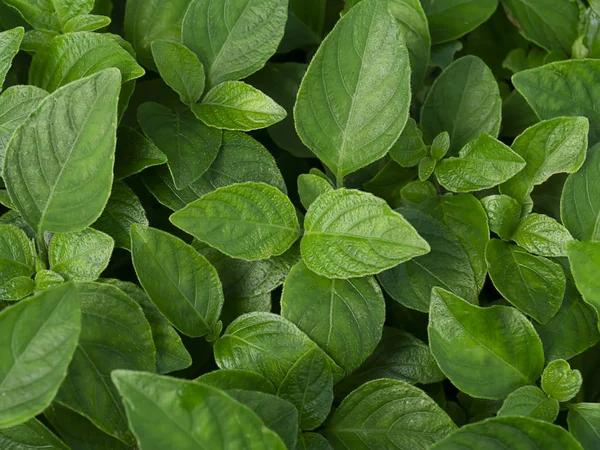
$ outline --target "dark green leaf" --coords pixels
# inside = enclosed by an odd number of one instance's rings
[[[498,413],[498,417],[507,416],[521,416],[548,422],[553,423],[556,419],[559,412],[559,403],[555,398],[551,398],[536,386],[523,386],[508,395]]]
[[[571,405],[569,409],[568,420],[568,426],[571,433],[582,445],[584,450],[594,450],[600,438],[600,404],[596,403],[578,403],[580,404]]]
[[[207,373],[197,378],[196,381],[227,391],[235,389],[262,392],[270,394],[274,394],[276,391],[275,387],[271,382],[261,375],[257,373],[243,370],[231,369],[222,369]]]
[[[34,419],[16,426],[8,428],[0,429],[0,445],[3,449],[10,450],[25,450],[34,449],[57,450],[68,450],[70,449],[39,421]]]
[[[161,151],[148,139],[140,132],[128,126],[123,126],[118,129],[118,135],[116,152],[115,171],[115,179],[120,180],[140,172],[149,167],[163,164],[167,162],[167,156]]]

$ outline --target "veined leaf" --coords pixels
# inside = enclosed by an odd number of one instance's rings
[[[33,27],[51,30],[60,30],[60,21],[55,12],[55,6],[53,0],[7,0],[5,3],[19,11],[22,17]]]
[[[552,218],[542,214],[530,214],[522,218],[514,232],[512,238],[518,245],[531,253],[541,256],[556,257],[567,257],[567,244],[574,239],[567,229]]]
[[[329,181],[317,175],[311,174],[303,174],[298,177],[298,193],[303,206],[308,209],[313,202],[321,195],[325,193],[333,190],[333,188]]]
[[[6,31],[0,33],[0,90],[1,90],[8,72],[11,66],[13,59],[19,50],[20,45],[24,35],[24,30],[21,26],[13,29]]]
[[[596,403],[579,403],[570,406],[567,420],[570,433],[579,441],[585,450],[594,450],[600,437],[600,405]]]
[[[507,416],[521,416],[553,423],[556,419],[559,412],[559,402],[554,398],[549,397],[546,393],[536,386],[523,386],[508,395],[498,413],[498,417]]]
[[[63,27],[65,33],[71,32],[86,31],[95,31],[108,26],[111,22],[111,18],[106,16],[89,14],[85,14],[78,16],[74,17],[66,22]]]
[[[68,450],[70,449],[39,421],[34,418],[29,421],[9,428],[0,429],[0,445],[3,448],[13,450],[40,449],[51,450]]]
[[[517,200],[507,195],[491,195],[482,199],[481,202],[485,209],[489,222],[490,230],[495,233],[501,238],[507,241],[511,239],[519,223],[521,216],[521,206]]]
[[[12,225],[2,224],[0,227],[0,284],[1,290],[6,289],[13,279],[21,277],[30,278],[35,272],[35,249],[32,243],[24,231]]]
[[[429,149],[424,142],[422,134],[413,118],[409,118],[400,136],[390,149],[389,152],[390,157],[402,167],[413,167],[418,165],[422,158],[426,157],[429,153]]]
[[[542,374],[541,383],[542,388],[547,395],[561,402],[566,402],[572,399],[580,390],[582,383],[582,376],[580,370],[572,370],[568,362],[564,360],[554,360],[549,363]]]
[[[205,374],[197,378],[195,381],[203,383],[225,391],[232,390],[246,390],[262,392],[272,394],[276,392],[275,386],[271,382],[261,375],[257,373],[244,370],[232,369],[220,369]]]
[[[598,275],[600,268],[600,242],[583,242],[573,241],[567,245],[568,256],[571,268],[576,285],[584,300],[596,309],[600,315],[600,279]]]

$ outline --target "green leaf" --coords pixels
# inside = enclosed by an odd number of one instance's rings
[[[204,92],[205,82],[205,77],[204,68],[194,53],[186,47],[178,42],[167,40],[157,40],[151,43],[153,58],[162,78],[174,91],[178,93],[182,102],[189,106],[197,103]]]
[[[262,392],[270,394],[274,394],[276,390],[273,384],[263,376],[257,373],[243,370],[231,369],[220,369],[205,374],[197,378],[195,381],[203,383],[225,391],[237,389]]]
[[[100,215],[108,200],[112,183],[116,130],[117,101],[120,87],[120,75],[116,69],[108,69],[84,79],[72,83],[46,97],[34,113],[15,132],[7,148],[4,161],[4,177],[11,199],[27,223],[41,235],[43,231],[68,232],[81,230],[92,224]]]
[[[548,51],[560,50],[566,54],[570,54],[573,43],[578,36],[578,27],[580,11],[577,3],[563,0],[502,0],[504,5],[511,19],[525,37]]]
[[[447,189],[454,192],[467,192],[478,191],[491,188],[508,180],[514,176],[524,168],[526,164],[524,160],[507,146],[501,142],[487,134],[482,134],[479,138],[470,142],[460,150],[459,157],[453,157],[443,160],[436,168],[436,176],[440,184]]]
[[[111,19],[112,18],[100,15],[85,14],[85,15],[76,16],[66,22],[63,27],[64,32],[67,33],[72,32],[87,31],[89,32],[98,30],[106,27],[111,24]]]
[[[221,284],[216,271],[204,257],[193,248],[174,236],[159,230],[139,225],[133,225],[131,231],[133,264],[141,284],[155,305],[175,327],[185,334],[196,337],[203,336],[212,333],[219,319],[224,299]]]
[[[360,449],[378,449],[387,448],[425,450],[437,441],[444,438],[455,430],[456,426],[444,411],[420,389],[400,381],[381,379],[364,384],[345,398],[326,425],[325,433],[334,449],[358,448],[355,443],[360,442]],[[369,440],[363,440],[367,435]]]
[[[597,313],[600,313],[600,279],[597,277],[600,269],[600,242],[581,242],[573,241],[567,245],[568,257],[575,283],[584,300],[589,304],[594,307]]]
[[[420,204],[433,197],[437,197],[437,191],[434,185],[428,181],[424,181],[416,180],[403,186],[400,191],[401,198],[409,203]]]
[[[121,83],[125,83],[141,77],[145,73],[142,67],[138,65],[135,59],[115,36],[90,32],[77,32],[60,35],[53,39],[36,53],[32,61],[29,73],[29,83],[51,92],[53,92],[69,83],[94,74],[108,68],[118,68],[121,74]]]
[[[296,450],[331,450],[332,448],[326,438],[321,435],[317,433],[306,432],[299,435]]]
[[[455,450],[467,448],[474,450],[502,450],[506,448],[513,448],[516,442],[524,450],[535,450],[539,449],[550,450],[580,450],[581,446],[577,442],[564,428],[542,421],[524,417],[498,417],[465,426],[452,434],[432,447],[431,450]]]
[[[176,187],[182,189],[187,187],[199,178],[206,172],[217,156],[222,139],[222,132],[207,126],[195,117],[190,111],[174,112],[168,108],[156,103],[143,103],[138,110],[138,120],[145,133],[150,139],[168,158],[167,163]]]
[[[466,56],[449,65],[435,81],[426,99],[421,112],[421,128],[426,141],[430,142],[440,133],[446,131],[450,134],[451,142],[450,154],[454,154],[468,143],[485,133],[497,138],[500,127],[502,102],[500,96],[498,85],[491,71],[482,60],[473,56]]]
[[[286,117],[287,112],[271,98],[253,87],[243,82],[235,81],[226,81],[212,88],[204,97],[201,102],[192,106],[193,111],[197,118],[210,127],[230,130],[249,131],[268,127],[281,121]]]
[[[437,44],[454,40],[473,30],[481,24],[487,21],[497,8],[498,0],[421,0],[425,12],[428,20],[433,44]]]
[[[555,257],[567,256],[567,244],[574,239],[567,229],[555,220],[545,215],[539,214],[530,214],[521,219],[512,237],[513,240],[521,247],[529,252],[540,256]]]
[[[82,327],[78,297],[72,284],[65,284],[55,288],[49,289],[2,311],[0,317],[0,428],[11,427],[25,422],[39,414],[50,404],[67,374],[67,368],[73,356]]]
[[[339,184],[345,176],[383,157],[398,138],[407,120],[410,103],[410,70],[408,53],[400,33],[399,26],[387,10],[387,3],[376,0],[364,0],[343,17],[323,42],[313,59],[303,80],[298,95],[294,116],[299,135],[308,148],[334,172]]]
[[[301,262],[294,266],[286,279],[281,300],[281,315],[295,324],[303,331],[341,367],[349,374],[358,368],[374,350],[381,338],[385,316],[385,302],[380,288],[374,278],[370,277],[342,280],[332,280],[318,275],[308,269],[304,263]],[[311,293],[310,297],[306,296],[307,291]]]
[[[283,254],[296,241],[300,233],[298,221],[295,210],[288,197],[276,188],[263,183],[248,182],[220,188],[202,197],[171,216],[172,223],[202,241],[231,257],[247,260],[259,260]]]
[[[51,0],[51,2],[61,23],[63,24],[75,17],[78,16],[90,13],[94,7],[94,0]]]
[[[38,270],[35,276],[35,291],[42,291],[48,288],[64,283],[65,279],[59,274],[50,270]]]
[[[429,245],[401,215],[395,212],[382,200],[370,194],[353,190],[340,189],[323,194],[315,200],[307,212],[304,223],[305,233],[301,242],[301,251],[303,259],[309,269],[323,276],[331,278],[348,278],[375,274],[430,251]]]
[[[432,157],[424,157],[420,162],[418,168],[418,176],[420,181],[425,181],[433,174],[437,164],[437,160]]]
[[[523,312],[542,324],[546,324],[558,311],[561,305],[565,291],[565,275],[560,265],[548,259],[531,254],[517,246],[493,238],[487,245],[486,254],[490,277],[494,285],[503,297]]]
[[[35,272],[35,250],[33,245],[24,231],[12,225],[1,224],[0,227],[0,287],[7,287],[11,280],[20,277],[30,278]]]
[[[35,282],[30,277],[20,276],[12,279],[4,285],[0,287],[0,299],[7,301],[16,301],[26,297],[33,293],[35,289]]]
[[[307,210],[313,202],[321,195],[325,193],[333,190],[332,185],[325,179],[319,176],[312,174],[303,174],[298,177],[298,192],[302,204]]]
[[[283,35],[287,16],[288,0],[264,0],[260,2],[253,0],[244,0],[229,4],[222,1],[208,3],[202,0],[193,0],[188,9],[182,25],[182,43],[195,53],[205,68],[208,88],[212,88],[224,82],[238,80],[244,78],[260,69],[275,52]]]
[[[431,50],[429,67],[438,67],[444,70],[454,61],[456,54],[463,49],[463,43],[459,40],[455,40],[444,43],[434,45]]]
[[[541,383],[542,388],[547,395],[561,402],[565,402],[571,400],[580,390],[582,383],[582,376],[580,370],[572,370],[568,362],[564,360],[554,360],[547,365],[542,374]]]
[[[418,165],[422,158],[426,157],[430,151],[423,140],[422,134],[418,127],[418,126],[414,119],[409,118],[403,131],[399,138],[393,145],[389,151],[391,158],[403,167],[413,167]]]
[[[448,132],[443,132],[436,136],[431,145],[430,153],[433,158],[439,161],[446,155],[450,147],[450,136]],[[485,139],[491,137],[488,135],[483,135],[478,139]]]
[[[58,31],[54,31],[43,29],[34,29],[26,31],[21,44],[21,50],[31,53],[35,53],[39,51],[55,37],[59,35]]]
[[[56,234],[52,237],[48,250],[50,269],[59,274],[65,279],[79,282],[96,280],[108,265],[115,244],[111,237],[99,231],[89,228],[78,232],[61,234]]]
[[[0,429],[0,446],[5,449],[16,450],[38,449],[55,450],[68,450],[70,449],[39,421],[35,419],[29,421],[13,427]]]
[[[596,403],[580,403],[570,406],[567,420],[570,433],[580,442],[584,450],[593,450],[597,445],[600,434],[600,404]]]
[[[586,161],[580,170],[568,177],[562,192],[561,203],[561,218],[563,223],[575,238],[583,241],[587,240],[600,241],[600,183],[596,182],[600,179],[600,146],[594,146],[588,150]]]
[[[506,195],[492,195],[481,199],[481,202],[486,211],[488,218],[490,230],[498,235],[502,239],[507,240],[511,239],[519,223],[521,216],[521,206],[518,201],[511,197]]]
[[[203,384],[185,380],[179,380],[147,373],[119,370],[112,373],[112,378],[123,398],[129,422],[139,444],[145,450],[162,450],[168,448],[176,448],[180,450],[195,450],[199,448],[208,448],[216,450],[224,450],[232,448],[250,448],[257,450],[285,450],[286,446],[276,434],[267,428],[255,413],[222,391]],[[164,392],[172,392],[166,397]]]
[[[321,36],[324,25],[326,13],[326,2],[319,0],[289,0],[288,18],[284,35],[276,53],[286,53],[297,48],[301,48],[311,45],[318,45],[321,41]]]
[[[557,62],[515,74],[512,79],[513,83],[517,89],[525,98],[540,119],[545,120],[561,116],[582,116],[588,118],[590,123],[589,136],[590,144],[596,144],[600,139],[600,113],[593,100],[597,97],[598,87],[596,81],[600,75],[600,61],[584,59]]]
[[[585,159],[588,142],[587,138],[589,126],[587,119],[580,117],[575,118],[559,118],[541,122],[527,129],[513,141],[512,149],[522,157],[527,163],[526,167],[513,178],[500,186],[500,193],[513,197],[522,205],[535,186],[543,183],[552,175],[565,172],[574,173],[581,167]]]
[[[503,306],[494,306],[487,308],[481,308],[470,304],[451,293],[439,288],[434,288],[432,292],[428,331],[431,350],[442,371],[458,389],[476,398],[501,399],[519,387],[531,384],[538,378],[542,371],[544,360],[542,344],[531,323],[516,309]]]
[[[548,397],[542,390],[535,386],[523,386],[508,395],[498,413],[498,417],[507,416],[521,416],[552,423],[556,420],[559,412],[559,402],[554,398]]]
[[[60,30],[60,23],[59,18],[55,13],[55,6],[53,0],[6,0],[4,3],[15,8],[26,21],[35,28],[39,28],[51,30]]]
[[[67,379],[62,385],[55,400],[87,418],[96,426],[106,433],[130,445],[135,442],[128,428],[122,403],[118,398],[117,389],[110,380],[111,371],[118,369],[126,369],[154,371],[156,367],[155,347],[152,338],[150,327],[139,305],[116,287],[105,284],[93,283],[81,283],[76,285],[76,292],[81,305],[81,337],[68,371]]]
[[[284,318],[274,314],[262,312],[256,312],[243,315],[238,318],[228,326],[223,336],[215,343],[214,352],[217,365],[222,369],[238,369],[247,370],[261,374],[279,388],[294,365],[307,353],[319,347],[291,322]],[[329,357],[325,356],[334,374],[334,381],[338,381],[342,376],[343,372]]]
[[[115,168],[115,179],[120,180],[140,172],[149,167],[163,164],[167,162],[167,156],[161,151],[148,139],[140,132],[133,128],[127,126],[123,126],[118,129]]]
[[[93,225],[93,227],[107,234],[113,238],[116,247],[129,250],[131,247],[131,243],[129,230],[133,224],[148,225],[148,221],[143,207],[139,199],[133,191],[123,182],[115,182],[108,202],[102,214]]]
[[[8,72],[11,66],[13,60],[19,50],[20,45],[24,35],[24,28],[20,27],[5,31],[0,33],[0,90],[1,90]]]

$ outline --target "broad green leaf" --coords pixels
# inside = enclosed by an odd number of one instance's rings
[[[184,334],[195,337],[204,336],[212,333],[219,319],[224,299],[221,284],[216,271],[210,263],[193,248],[174,236],[159,230],[139,225],[133,225],[131,231],[133,264],[141,284],[155,305],[170,322]]]
[[[64,283],[65,279],[59,274],[50,270],[38,270],[35,276],[35,291],[41,291],[54,286]]]
[[[139,131],[128,126],[123,126],[118,129],[115,166],[115,179],[120,180],[140,172],[149,167],[163,164],[167,162],[167,156],[161,151],[147,138]]]
[[[498,413],[498,417],[507,416],[521,416],[552,423],[556,420],[559,412],[559,403],[555,398],[551,398],[536,386],[523,386],[508,395]]]
[[[427,17],[433,43],[437,44],[454,40],[459,38],[473,30],[481,24],[487,21],[497,8],[498,0],[421,0],[422,5]]]
[[[498,85],[491,71],[480,58],[472,56],[466,56],[449,65],[435,81],[426,99],[421,112],[421,128],[426,141],[431,142],[440,133],[445,131],[450,134],[451,142],[450,154],[454,154],[468,143],[485,133],[497,138],[500,127],[502,102],[500,96]]]
[[[183,344],[179,335],[166,319],[144,291],[138,286],[128,282],[111,279],[101,281],[114,285],[139,304],[142,309],[151,329],[152,335],[156,350],[156,372],[161,374],[168,373],[184,369],[190,366],[193,363],[191,357]]]
[[[422,158],[426,157],[428,155],[429,151],[423,140],[422,134],[418,127],[418,126],[414,119],[409,118],[403,131],[398,139],[389,150],[390,157],[402,167],[413,167],[418,165]]]
[[[41,102],[49,93],[33,86],[13,86],[4,91],[0,97],[0,164],[2,163],[7,146],[14,132],[30,115],[38,107]]]
[[[403,382],[395,380],[381,379],[364,384],[345,398],[326,425],[325,434],[334,449],[354,449],[359,450],[391,448],[403,450],[425,450],[430,448],[432,444],[453,432],[457,428],[448,415],[429,397],[422,390]]]
[[[214,348],[215,359],[220,369],[239,369],[252,371],[262,375],[279,387],[298,360],[312,350],[320,348],[292,323],[283,317],[270,313],[256,312],[241,316],[228,326],[222,337],[216,341]],[[330,358],[326,356],[334,375],[334,381],[339,381],[343,372]]]
[[[446,225],[435,218],[416,210],[402,210],[404,215],[431,247],[431,251],[424,255],[397,266],[380,274],[379,279],[386,292],[396,301],[409,308],[424,312],[429,311],[431,289],[436,286],[446,289],[473,303],[477,302],[479,289],[469,255],[459,239]]]
[[[124,25],[126,38],[133,46],[139,60],[144,66],[152,69],[155,67],[151,51],[151,43],[156,40],[162,39],[178,41],[181,37],[181,24],[191,0],[170,0],[167,8],[162,0],[128,0],[126,4]]]
[[[182,189],[187,187],[199,178],[206,172],[217,156],[222,139],[222,132],[207,126],[195,117],[190,111],[174,112],[162,105],[155,103],[143,103],[138,110],[138,120],[145,133],[150,139],[167,157],[167,163],[176,187]]]
[[[320,349],[316,348],[309,351],[299,358],[290,369],[278,389],[277,395],[291,402],[298,410],[298,420],[302,430],[311,430],[316,428],[324,422],[330,411],[334,399],[332,370],[326,357]]]
[[[231,257],[248,260],[264,259],[284,253],[297,239],[300,233],[298,221],[295,210],[288,197],[276,188],[264,183],[249,182],[220,188],[202,197],[171,216],[172,223],[202,241]]]
[[[519,387],[533,383],[541,374],[544,361],[542,344],[531,323],[516,309],[504,306],[494,306],[487,308],[481,308],[470,304],[451,293],[439,288],[433,288],[432,295],[428,331],[431,350],[441,369],[454,385],[462,391],[476,398],[501,399]]]
[[[59,274],[65,279],[79,282],[86,281],[95,281],[107,267],[114,247],[114,242],[111,237],[97,230],[89,228],[78,232],[59,234],[55,234],[52,238],[48,247],[48,254],[50,269]]]
[[[30,278],[35,274],[35,249],[33,244],[24,231],[12,225],[2,224],[0,227],[0,291],[5,291],[9,286],[11,280],[21,277]]]
[[[243,370],[231,369],[220,369],[205,374],[197,378],[195,381],[203,383],[225,391],[237,389],[262,392],[270,394],[274,394],[276,390],[273,384],[263,376],[257,373]]]
[[[508,448],[513,448],[516,442],[522,450],[535,450],[539,449],[550,450],[580,450],[581,446],[577,442],[564,428],[546,422],[525,417],[497,417],[463,427],[432,447],[431,450],[457,450],[461,449],[478,450],[502,450]]]
[[[600,435],[600,404],[596,403],[579,403],[570,406],[567,420],[570,433],[580,442],[584,450],[594,450],[597,446]]]
[[[139,199],[133,191],[123,182],[115,182],[108,202],[102,214],[93,225],[93,227],[107,234],[113,238],[116,247],[129,250],[131,246],[130,233],[130,229],[133,224],[148,225],[148,221],[143,207]]]
[[[199,383],[160,376],[148,373],[119,370],[112,373],[112,378],[123,398],[129,422],[139,444],[144,450],[163,450],[167,448],[182,450],[196,450],[200,448],[208,448],[216,450],[226,450],[236,448],[246,448],[254,450],[285,450],[286,446],[276,434],[267,428],[256,414],[221,390]],[[172,395],[163,395],[169,391]]]
[[[60,30],[60,21],[55,12],[55,6],[52,0],[6,0],[4,3],[16,9],[27,22],[35,28],[39,28],[51,30]]]
[[[302,204],[307,210],[313,202],[321,195],[325,193],[333,190],[333,188],[329,181],[319,176],[312,174],[302,174],[298,179],[298,193]]]
[[[0,429],[0,445],[3,449],[12,450],[25,450],[34,449],[57,450],[68,450],[70,449],[39,421],[35,419],[29,421],[9,428]]]
[[[370,194],[353,190],[340,189],[323,194],[314,201],[307,212],[304,224],[305,232],[301,242],[301,251],[303,259],[309,269],[323,276],[331,278],[348,278],[375,274],[430,251],[429,245],[417,232],[409,222],[393,210],[382,200]]]
[[[548,51],[558,50],[570,55],[573,43],[578,36],[578,27],[580,11],[577,3],[563,0],[503,0],[503,4],[506,8],[511,19],[525,37]]]
[[[27,223],[40,234],[44,231],[69,232],[81,230],[92,224],[100,215],[108,200],[112,183],[116,132],[117,101],[120,87],[120,75],[116,69],[108,69],[84,79],[71,83],[45,98],[34,113],[15,132],[7,148],[4,160],[4,177],[11,199]]]
[[[0,312],[0,429],[22,424],[40,413],[50,404],[67,374],[67,368],[73,356],[82,327],[78,297],[72,284],[67,284],[44,291]]]
[[[521,216],[521,206],[518,201],[511,197],[506,195],[491,195],[480,200],[485,210],[488,217],[490,230],[498,235],[502,239],[507,240],[511,239],[519,223]]]
[[[117,389],[110,380],[112,370],[123,369],[154,371],[156,367],[156,354],[150,327],[140,306],[115,286],[96,283],[81,283],[76,285],[76,293],[81,305],[81,336],[77,348],[69,366],[67,378],[60,388],[55,400],[87,418],[96,426],[108,434],[128,444],[134,444],[133,437],[128,429],[123,406],[118,397]]]
[[[152,52],[155,63],[164,81],[175,91],[179,94],[181,101],[185,104],[190,106],[198,102],[204,91],[205,83],[205,76],[204,69],[198,58],[193,52],[183,45],[177,42],[168,40],[158,40],[151,43]]]
[[[530,214],[521,219],[511,238],[521,247],[529,252],[540,256],[555,257],[567,257],[567,244],[574,239],[567,229],[555,220],[543,214]]]
[[[597,97],[598,86],[595,80],[600,76],[600,64],[599,60],[581,59],[556,62],[536,68],[520,72],[514,75],[512,79],[514,85],[527,101],[540,119],[545,120],[561,116],[582,116],[589,119],[589,136],[590,144],[596,144],[600,139],[600,113],[593,100]]]
[[[58,36],[37,52],[33,58],[29,74],[29,83],[46,90],[52,92],[69,83],[94,74],[108,68],[118,68],[121,74],[121,83],[126,83],[141,77],[145,72],[137,63],[132,55],[122,46],[120,41],[110,35],[88,32],[77,32]]]
[[[321,0],[289,0],[288,19],[286,23],[285,33],[277,50],[278,53],[286,53],[295,49],[311,45],[318,45],[321,41],[321,36],[324,26],[327,4]]]
[[[570,264],[575,283],[584,300],[589,304],[594,307],[597,313],[600,313],[600,279],[598,275],[600,268],[600,242],[581,242],[573,241],[567,245],[567,251]]]
[[[458,157],[451,157],[440,162],[436,168],[435,173],[439,183],[448,190],[455,192],[472,192],[491,188],[510,179],[524,168],[526,163],[521,157],[504,144],[487,134],[482,134],[479,138],[470,142],[461,149]]]
[[[560,265],[548,259],[531,254],[519,247],[493,238],[487,245],[486,254],[490,277],[494,285],[503,297],[523,312],[542,324],[546,324],[558,311],[561,305],[565,291],[565,275]]]
[[[299,92],[294,114],[296,127],[302,140],[311,151],[333,171],[340,185],[344,176],[382,158],[398,138],[406,122],[411,98],[409,57],[397,23],[387,10],[387,3],[376,0],[364,0],[343,17],[323,42],[313,59],[303,80]],[[376,23],[376,27],[369,26]]]
[[[19,50],[20,45],[24,35],[24,28],[20,27],[5,31],[0,33],[0,90],[1,90],[8,72],[11,66],[13,59]]]
[[[205,70],[207,78],[207,87],[212,88],[224,82],[242,79],[260,69],[275,52],[283,35],[287,16],[288,0],[243,0],[232,3],[222,0],[215,2],[207,2],[203,0],[193,0],[185,16],[182,27],[182,42],[197,55]]]
[[[555,360],[549,363],[542,374],[541,383],[542,388],[547,395],[561,402],[565,402],[571,400],[580,390],[582,383],[582,376],[580,371],[572,369],[567,361],[561,359]]]
[[[585,240],[600,241],[600,182],[600,144],[588,149],[586,161],[580,170],[569,176],[564,186],[561,199],[561,218],[563,223],[575,238],[579,240]]]
[[[301,262],[294,266],[286,279],[281,300],[281,315],[295,324],[303,331],[341,367],[349,374],[358,368],[374,350],[381,338],[385,316],[385,303],[381,289],[374,278],[370,277],[341,280],[328,279],[311,271]],[[305,296],[307,292],[311,293],[309,297]]]
[[[203,98],[201,102],[192,106],[193,111],[197,118],[209,126],[221,129],[245,131],[249,131],[268,127],[281,121],[287,116],[287,112],[271,98],[252,86],[240,81],[226,81],[212,88]]]
[[[513,178],[500,186],[501,193],[512,197],[523,204],[535,186],[543,183],[552,175],[565,172],[574,173],[581,167],[585,159],[588,142],[588,133],[589,125],[588,120],[582,117],[575,118],[558,118],[541,122],[529,128],[516,138],[512,145],[512,149],[522,157],[527,163],[526,167]]]
[[[83,31],[89,31],[87,32],[95,31],[108,26],[111,22],[111,18],[106,16],[89,14],[77,16],[69,20],[64,24],[63,29],[65,33]]]

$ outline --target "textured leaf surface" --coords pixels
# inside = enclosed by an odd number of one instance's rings
[[[410,167],[417,166],[421,160],[429,154],[429,150],[423,140],[423,136],[414,119],[409,118],[400,136],[390,149],[389,152],[390,157],[402,167]]]
[[[542,374],[541,382],[542,388],[547,395],[561,402],[566,402],[572,399],[580,390],[582,383],[582,376],[580,371],[572,369],[567,361],[563,360],[554,360],[549,363]]]
[[[498,417],[507,416],[521,416],[553,423],[556,419],[559,411],[559,403],[555,398],[551,398],[536,386],[523,386],[508,395],[498,413]]]
[[[308,209],[310,206],[320,195],[333,190],[333,188],[329,181],[317,175],[311,174],[303,174],[298,177],[298,193],[303,206]]]
[[[517,200],[507,195],[491,195],[482,199],[481,202],[485,209],[489,222],[490,230],[498,235],[502,239],[507,240],[511,239],[519,223],[521,216],[521,206]]]
[[[16,426],[8,428],[0,429],[0,445],[7,450],[25,450],[34,449],[57,450],[68,450],[68,447],[40,422],[33,418],[32,420]]]
[[[24,231],[12,225],[2,224],[0,227],[0,286],[7,286],[14,278],[23,277],[29,278],[35,273],[35,250],[32,243]]]
[[[582,445],[585,450],[593,450],[597,445],[600,435],[600,405],[596,403],[581,403],[570,406],[568,418],[568,426],[571,433]]]
[[[584,300],[596,309],[597,313],[600,313],[600,280],[597,273],[600,269],[600,242],[581,242],[573,241],[568,245],[567,250],[572,272],[576,285]]]
[[[231,369],[220,369],[205,374],[197,378],[196,381],[206,384],[225,391],[234,389],[255,391],[274,394],[276,390],[273,384],[263,376],[257,373],[243,370]]]
[[[6,31],[0,33],[0,89],[2,89],[6,76],[11,66],[13,59],[19,50],[20,45],[24,35],[24,28],[19,27]]]
[[[567,229],[555,220],[545,215],[539,214],[530,214],[521,220],[512,237],[517,244],[529,252],[540,256],[555,257],[567,256],[566,244],[574,239]]]

